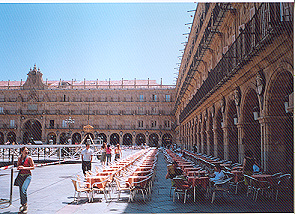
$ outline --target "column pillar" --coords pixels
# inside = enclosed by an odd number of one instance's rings
[[[225,160],[229,160],[229,128],[227,125],[222,128],[223,130],[223,135],[224,151],[224,158]]]

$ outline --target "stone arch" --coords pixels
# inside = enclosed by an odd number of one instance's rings
[[[103,143],[107,143],[107,138],[106,134],[102,133],[99,133],[98,136],[98,138],[102,139]]]
[[[217,138],[216,136],[217,142],[217,157],[223,159],[224,157],[224,136],[222,126],[224,122],[223,121],[223,116],[221,110],[221,108],[218,108],[215,115],[216,117],[216,132]]]
[[[208,137],[209,151],[209,155],[215,156],[214,155],[214,143],[213,128],[213,119],[211,114],[209,112],[208,117],[209,128]]]
[[[72,136],[72,144],[73,144],[77,145],[81,143],[81,134],[76,132],[76,134],[75,132]]]
[[[270,155],[268,163],[268,171],[275,171],[275,169],[280,168],[284,171],[289,172],[293,167],[293,147],[294,143],[293,134],[293,119],[291,114],[286,112],[284,104],[285,99],[293,92],[293,79],[292,72],[280,67],[276,71],[271,77],[269,83],[266,87],[265,97],[267,97],[264,108],[265,108],[266,125],[266,127],[268,130],[268,135],[266,141],[268,144],[268,151],[267,151]]]
[[[11,143],[9,144],[16,143],[16,136],[15,132],[11,131],[9,133],[8,131],[7,137],[7,141]]]
[[[154,147],[158,147],[158,144],[159,138],[158,134],[154,133],[150,135],[149,136],[149,146]]]
[[[0,134],[0,145],[4,145],[4,135],[1,131]]]
[[[228,128],[228,159],[234,162],[239,162],[238,143],[238,131],[237,127],[234,123],[234,116],[237,115],[237,109],[234,100],[228,100],[227,116],[226,120],[227,118],[226,124]]]
[[[136,142],[135,140],[136,144],[137,145],[142,145],[146,143],[146,138],[144,134],[140,133],[136,135]]]
[[[56,144],[56,134],[54,132],[50,132],[49,134],[48,132],[47,139],[47,144]]]
[[[261,160],[261,133],[260,124],[258,120],[254,120],[253,111],[254,107],[255,108],[259,109],[259,102],[258,97],[256,91],[252,88],[248,88],[248,89],[245,93],[242,109],[241,107],[241,114],[240,123],[242,124],[243,130],[243,135],[242,142],[244,146],[244,151],[248,150],[252,151],[253,155],[259,163]]]
[[[42,139],[42,126],[40,122],[36,119],[28,119],[23,125],[23,129],[24,133],[27,132],[28,138],[30,140],[36,140],[41,141]],[[24,143],[28,143],[29,142],[25,139],[23,139]]]
[[[120,138],[119,134],[115,133],[114,133],[110,135],[110,144],[112,145],[116,145],[120,143],[119,140],[120,142]]]
[[[172,135],[168,133],[165,133],[162,137],[162,146],[165,147],[170,147],[172,143]]]
[[[132,135],[129,133],[127,133],[123,135],[123,145],[132,145]]]
[[[67,138],[68,140],[67,134],[63,132],[63,133],[60,134],[60,144],[62,145],[66,145],[67,143]]]

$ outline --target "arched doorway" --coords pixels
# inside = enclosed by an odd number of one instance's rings
[[[239,162],[238,145],[238,131],[237,127],[234,123],[234,117],[236,117],[237,113],[236,106],[233,100],[230,102],[229,103],[229,108],[227,121],[228,131],[228,144],[229,160],[230,160],[236,163]]]
[[[4,145],[4,135],[1,131],[0,134],[0,145]]]
[[[130,133],[126,133],[125,135],[124,133],[123,140],[123,145],[132,145],[132,135]]]
[[[103,143],[107,143],[107,138],[106,134],[103,133],[99,133],[98,136],[99,139],[101,139]]]
[[[159,138],[157,134],[154,133],[150,135],[149,138],[149,146],[152,147],[158,147],[158,144]]]
[[[115,133],[113,133],[112,135],[111,133],[110,139],[110,143],[111,145],[115,145],[119,144],[119,140],[120,140],[119,134]]]
[[[10,142],[10,144],[17,142],[16,141],[16,134],[13,132],[8,132],[7,137],[8,142]]]
[[[52,132],[48,134],[47,137],[47,143],[50,144],[56,144],[56,134]]]
[[[42,137],[42,128],[41,123],[37,120],[31,119],[33,120],[28,120],[24,125],[24,133],[27,132],[26,136],[25,137],[29,139],[23,139],[23,141],[27,143],[28,141],[32,140],[36,141],[41,141]]]
[[[208,135],[209,151],[209,155],[214,156],[214,143],[213,128],[213,119],[210,113],[209,120],[209,130]]]
[[[146,139],[144,134],[140,133],[141,134],[137,134],[136,137],[136,145],[142,145],[146,143]]]
[[[68,138],[66,133],[61,133],[60,136],[60,144],[62,145],[66,145],[67,144],[67,140]]]
[[[217,157],[221,159],[224,159],[224,143],[223,138],[224,140],[222,125],[223,127],[223,117],[221,111],[221,109],[220,108],[217,112],[216,118],[217,128],[216,132],[217,134]]]
[[[84,141],[85,144],[88,140],[92,143],[92,140],[94,143],[94,135],[91,133],[86,133],[84,137],[85,138]]]
[[[162,146],[166,148],[169,148],[171,146],[172,142],[172,138],[171,134],[166,133],[166,134],[163,135],[162,140]]]
[[[293,173],[294,149],[293,127],[294,127],[292,114],[287,112],[284,105],[285,102],[288,103],[289,96],[293,91],[293,78],[291,73],[287,71],[282,71],[272,78],[273,79],[270,84],[269,99],[267,103],[266,102],[268,124],[269,130],[269,136],[268,140],[270,145],[268,153],[271,154],[268,165],[269,167],[269,171],[275,171],[276,169],[280,169],[285,172],[289,173]]]
[[[260,125],[258,120],[254,120],[253,111],[254,107],[258,112],[259,110],[259,103],[257,95],[253,88],[245,95],[245,101],[242,112],[243,118],[242,124],[244,124],[243,128],[244,130],[244,136],[242,140],[243,142],[244,147],[244,151],[250,150],[253,154],[254,158],[260,163],[261,159],[261,136]]]
[[[76,132],[76,133],[73,134],[72,139],[72,144],[77,145],[81,143],[81,134]]]

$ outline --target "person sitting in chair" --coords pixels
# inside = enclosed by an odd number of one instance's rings
[[[183,173],[182,169],[178,167],[178,165],[176,161],[173,161],[172,164],[168,165],[167,168],[167,173],[165,177],[167,180],[168,178],[172,179],[177,176],[182,175]]]
[[[218,164],[216,164],[214,168],[214,172],[215,171],[213,175],[211,175],[215,177],[211,177],[210,180],[211,182],[215,182],[223,180],[225,176],[222,170],[221,171],[221,166]]]

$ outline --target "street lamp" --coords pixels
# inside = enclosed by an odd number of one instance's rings
[[[256,106],[253,108],[253,112],[254,120],[258,120],[259,114],[259,108],[260,107]]]
[[[289,105],[289,97],[287,94],[284,99],[284,103],[285,111],[286,113],[290,112],[288,111]]]
[[[233,117],[234,125],[237,125],[238,121],[238,118],[236,113]]]
[[[71,124],[74,124],[75,122],[75,120],[70,117],[69,118],[65,120],[65,123],[69,125],[68,139],[68,143],[71,144],[71,135],[72,133],[70,129],[71,128]]]

